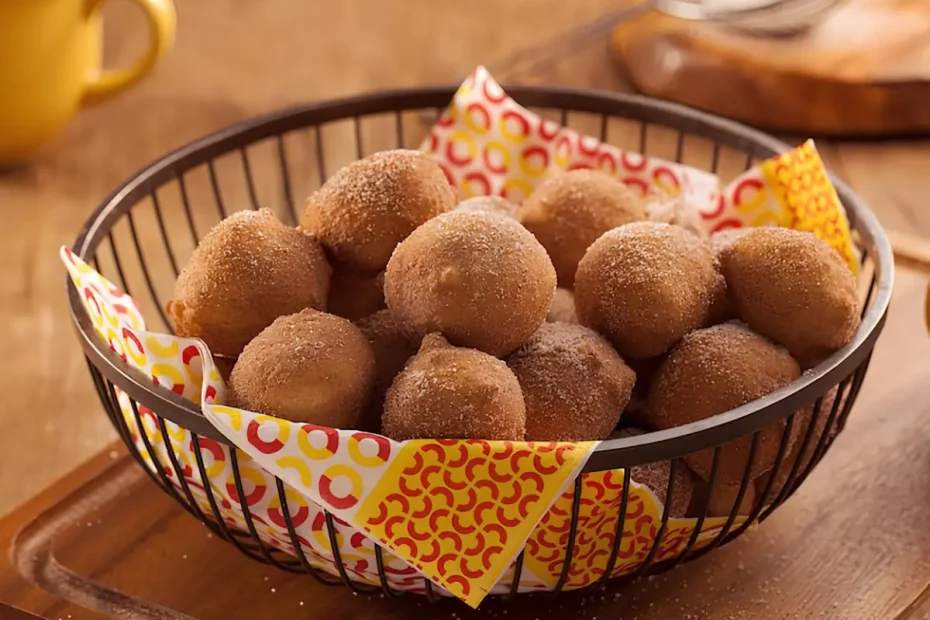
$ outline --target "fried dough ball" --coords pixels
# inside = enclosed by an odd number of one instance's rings
[[[321,247],[313,237],[282,224],[269,209],[243,211],[232,215],[219,223],[203,238],[177,279],[172,298],[167,305],[168,314],[172,317],[178,336],[201,338],[215,355],[236,357],[251,340],[280,316],[296,313],[305,308],[324,310],[330,285],[331,269]]]
[[[638,222],[613,229],[603,235],[590,247],[579,265],[575,285],[575,299],[579,322],[594,329],[608,338],[623,358],[635,360],[659,356],[664,353],[687,333],[706,324],[714,288],[716,273],[714,256],[704,241],[680,227],[650,222]]]
[[[230,405],[292,421],[336,428],[351,428],[357,423],[367,403],[374,379],[375,367],[374,355],[365,336],[348,320],[307,308],[299,313],[278,318],[246,346],[234,367],[229,382]]]
[[[368,340],[375,357],[375,373],[371,401],[360,427],[364,429],[379,432],[380,430],[385,394],[396,376],[403,370],[408,360],[416,354],[419,347],[419,341],[410,338],[394,314],[388,309],[383,309],[357,321],[356,325]]]
[[[711,492],[708,482],[696,475],[692,475],[692,480],[695,489],[689,513],[698,517],[703,512],[705,503],[709,501],[707,505],[707,517],[729,517],[739,493],[740,483],[732,484],[722,484],[716,481]],[[737,508],[737,516],[748,516],[753,510],[756,500],[756,493],[754,485],[749,483]]]
[[[647,216],[650,221],[678,226],[702,238],[706,237],[705,231],[701,224],[700,214],[696,208],[679,196],[673,196],[663,191],[652,188],[646,198],[646,210]]]
[[[419,352],[396,378],[387,393],[382,422],[384,435],[396,440],[423,438],[450,439],[523,440],[526,420],[524,401],[517,378],[504,362],[477,350],[451,346],[440,333],[431,333],[424,338]]]
[[[578,325],[562,323],[544,323],[532,337],[506,359],[507,364],[519,380],[526,407],[526,441],[593,441],[605,439],[613,432],[630,398],[635,376],[607,341],[592,330]]]
[[[557,322],[577,324],[578,320],[575,308],[574,295],[570,290],[559,287],[555,291],[549,310],[547,314],[546,320],[553,323]]]
[[[437,217],[420,227],[397,247],[387,267],[385,285],[386,302],[403,322],[422,334],[440,330],[454,345],[471,347],[496,356],[506,356],[528,339],[544,321],[551,303],[556,283],[555,272],[545,250],[530,233],[514,220],[491,213],[454,211]]]
[[[573,288],[578,264],[591,244],[607,231],[627,223],[646,219],[645,201],[637,192],[616,179],[602,172],[583,169],[559,174],[544,181],[523,204],[518,213],[519,221],[532,232],[548,252],[558,275],[559,287]]]
[[[476,196],[462,201],[455,208],[456,211],[476,212],[485,212],[494,213],[515,219],[517,218],[518,205],[502,197],[494,196]]]
[[[370,315],[386,307],[384,299],[383,287],[384,277],[382,272],[373,277],[359,275],[340,269],[335,269],[332,277],[327,310],[332,314],[354,321]]]
[[[302,227],[314,233],[337,265],[365,274],[375,274],[385,267],[395,247],[422,223],[455,207],[457,195],[438,165],[421,152],[410,150],[392,150],[375,154],[344,167],[326,181],[322,187],[308,198],[301,222]]]
[[[671,475],[671,462],[666,460],[631,467],[631,479],[648,487],[663,504],[667,498],[669,480]],[[691,505],[694,488],[693,476],[686,467],[679,465],[676,469],[669,515],[672,519],[685,517]],[[645,430],[630,427],[616,432],[613,438],[624,438],[646,434]]]
[[[860,323],[857,284],[854,275],[835,250],[813,234],[779,227],[755,228],[733,242],[721,254],[721,265],[729,287],[729,293],[740,318],[761,334],[784,346],[805,369],[814,366],[851,340]]]
[[[798,378],[801,370],[788,352],[739,323],[733,322],[695,331],[684,337],[659,368],[650,388],[648,403],[651,426],[658,429],[666,429],[709,418],[766,395]],[[752,440],[750,434],[722,445],[716,481],[721,484],[739,484],[746,469]],[[773,467],[785,427],[785,421],[779,421],[762,430],[750,478],[759,476]],[[684,458],[693,471],[706,480],[710,475],[714,450],[708,449],[688,455]]]

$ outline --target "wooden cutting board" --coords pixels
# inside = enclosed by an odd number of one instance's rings
[[[930,0],[844,0],[820,18],[809,30],[793,37],[769,37],[740,31],[718,23],[682,20],[653,11],[615,27],[610,38],[611,55],[637,89],[646,94],[680,102],[768,129],[807,135],[880,135],[930,132]]]

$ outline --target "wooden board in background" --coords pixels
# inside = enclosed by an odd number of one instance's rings
[[[804,34],[790,38],[765,37],[740,32],[719,24],[681,20],[654,11],[615,27],[609,46],[614,60],[638,90],[646,94],[677,101],[761,127],[810,135],[881,135],[930,131],[930,4],[922,0],[843,0]]]

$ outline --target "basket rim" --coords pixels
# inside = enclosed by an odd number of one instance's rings
[[[583,471],[599,471],[670,459],[749,435],[810,404],[851,373],[869,357],[886,320],[895,275],[891,245],[876,217],[847,185],[829,173],[854,228],[871,243],[876,264],[874,297],[851,342],[796,380],[766,396],[707,419],[641,435],[602,441],[591,455]],[[147,164],[121,184],[89,215],[71,248],[83,261],[96,248],[111,223],[143,196],[155,190],[163,179],[168,179],[219,155],[293,130],[364,115],[446,107],[458,86],[442,86],[422,88],[387,90],[290,107],[247,119],[188,143]],[[752,127],[683,105],[634,94],[557,87],[504,85],[504,90],[520,104],[582,111],[661,124],[694,134],[707,133],[755,157],[765,158],[791,149],[788,144]],[[231,443],[207,421],[199,406],[169,390],[158,389],[145,374],[129,366],[98,338],[72,279],[66,277],[70,312],[87,359],[109,380],[133,399],[169,420],[203,436],[225,443]]]

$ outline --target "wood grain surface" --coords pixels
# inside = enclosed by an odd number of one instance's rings
[[[930,4],[922,0],[844,0],[817,18],[808,30],[796,36],[766,36],[716,23],[698,23],[653,12],[616,27],[610,40],[613,57],[637,88],[646,94],[671,99],[763,127],[821,135],[882,134],[930,130],[930,109],[926,104],[930,91]],[[779,23],[777,14],[765,19],[755,18],[758,23]],[[716,88],[706,88],[710,81]]]
[[[380,596],[353,595],[347,588],[322,586],[307,576],[280,572],[239,555],[231,545],[222,542],[153,485],[120,448],[108,450],[0,522],[0,545],[8,547],[18,531],[11,555],[19,570],[37,580],[46,590],[33,588],[8,565],[0,566],[0,600],[49,618],[87,620],[108,617],[218,620],[228,618],[278,617],[339,620],[358,617],[396,619],[419,615],[447,619],[550,620],[568,616],[581,619],[704,620],[834,618],[896,620],[924,620],[930,609],[930,528],[926,526],[930,505],[927,482],[930,477],[930,427],[924,423],[930,411],[930,339],[913,335],[923,331],[921,312],[926,282],[922,273],[901,269],[885,333],[876,348],[870,372],[844,433],[797,494],[754,532],[698,560],[646,581],[592,592],[549,596],[523,596],[512,604],[490,599],[477,613],[452,600],[432,608],[421,598],[410,596],[392,602]]]

